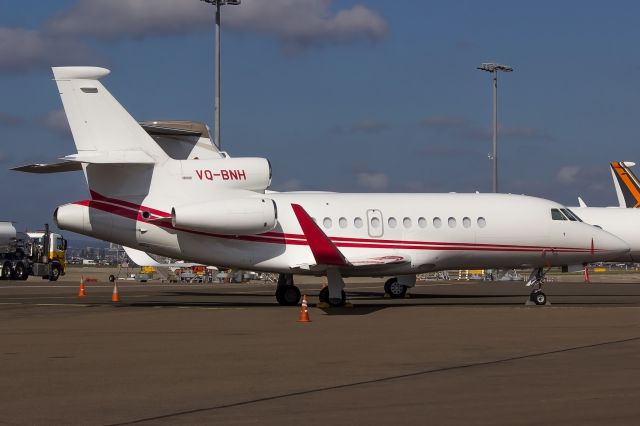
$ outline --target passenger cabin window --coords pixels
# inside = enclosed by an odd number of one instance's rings
[[[354,220],[354,226],[357,228],[362,228],[363,224],[363,220],[359,217],[356,217]]]
[[[377,217],[372,217],[370,221],[371,227],[375,229],[378,229],[380,226],[380,219]]]
[[[427,220],[423,217],[420,217],[418,220],[418,224],[420,228],[426,228],[427,224]]]
[[[468,217],[464,217],[463,220],[463,225],[465,228],[469,228],[471,225],[471,219]]]
[[[480,217],[477,219],[477,223],[478,227],[483,228],[486,226],[486,221],[484,217]]]
[[[325,228],[330,229],[332,226],[332,222],[331,218],[325,217],[323,220],[323,224]]]
[[[456,219],[452,217],[449,217],[448,220],[448,225],[450,228],[454,228],[456,225]]]
[[[388,220],[388,224],[390,228],[395,228],[397,225],[397,219],[396,221],[395,217],[390,217]]]
[[[411,228],[412,224],[412,220],[408,217],[405,217],[403,220],[403,226],[406,228]]]
[[[342,217],[340,217],[339,220],[339,224],[340,228],[346,228],[348,223],[346,218]]]
[[[559,209],[551,209],[551,214],[552,220],[567,220],[565,216],[563,214]]]
[[[439,217],[435,217],[433,220],[433,226],[436,228],[440,228],[442,226],[442,222],[440,218]]]

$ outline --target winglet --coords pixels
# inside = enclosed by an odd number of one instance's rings
[[[581,197],[578,197],[578,199],[579,207],[584,208],[584,207],[588,207],[587,205]]]
[[[301,206],[297,204],[292,204],[293,210],[305,236],[315,259],[318,264],[326,265],[347,266],[349,263],[338,249],[322,230],[318,226]]]

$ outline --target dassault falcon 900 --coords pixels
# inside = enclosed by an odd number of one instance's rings
[[[335,307],[345,303],[343,276],[391,276],[384,289],[393,296],[401,296],[416,283],[416,274],[447,269],[504,268],[528,267],[533,269],[529,283],[538,285],[531,298],[541,305],[547,301],[541,289],[546,267],[582,264],[614,258],[630,250],[624,241],[598,228],[578,221],[561,220],[570,212],[560,204],[540,198],[501,194],[385,194],[286,192],[269,191],[272,171],[268,160],[260,158],[233,158],[203,140],[207,126],[174,122],[137,122],[98,81],[110,73],[108,69],[92,67],[55,67],[53,71],[78,153],[64,157],[62,163],[21,166],[15,170],[42,173],[83,169],[91,198],[59,206],[53,216],[59,228],[169,257],[206,264],[280,273],[275,298],[285,306],[299,303],[300,292],[293,282],[293,274],[327,275],[328,286],[320,293],[320,299]]]

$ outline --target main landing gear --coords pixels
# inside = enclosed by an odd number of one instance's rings
[[[543,268],[535,268],[532,272],[526,285],[529,287],[531,286],[535,286],[530,294],[529,298],[526,303],[528,305],[532,304],[539,305],[546,305],[550,304],[545,294],[542,290],[543,285],[546,280],[546,273],[549,271],[544,271]]]
[[[338,269],[330,268],[327,271],[327,279],[328,285],[321,290],[319,296],[319,303],[318,307],[339,307],[347,305],[346,295],[344,291],[345,284]]]
[[[405,276],[393,277],[387,280],[384,285],[385,297],[397,298],[401,298],[405,297],[408,289],[414,287],[416,282],[416,275],[407,275]]]
[[[278,279],[276,291],[275,295],[277,300],[280,305],[289,306],[296,306],[299,302],[301,297],[301,293],[299,289],[294,285],[293,276],[292,274],[280,274]]]

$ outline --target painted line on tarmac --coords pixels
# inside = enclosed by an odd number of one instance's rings
[[[68,306],[79,307],[88,307],[93,306],[89,304],[67,303],[34,303],[12,302],[0,302],[0,305],[8,305],[27,306],[50,307],[59,306],[70,307]]]
[[[143,418],[117,423],[113,423],[106,426],[118,426],[135,424],[175,418],[192,414],[208,412],[230,408],[242,407],[259,403],[330,391],[356,387],[399,380],[452,371],[498,365],[509,362],[525,360],[547,356],[601,347],[640,341],[640,336],[626,339],[611,341],[600,342],[592,344],[570,347],[547,351],[527,354],[488,361],[438,368],[397,375],[330,386],[314,388],[300,391],[270,396],[232,403],[214,406],[181,411],[152,417]]]

